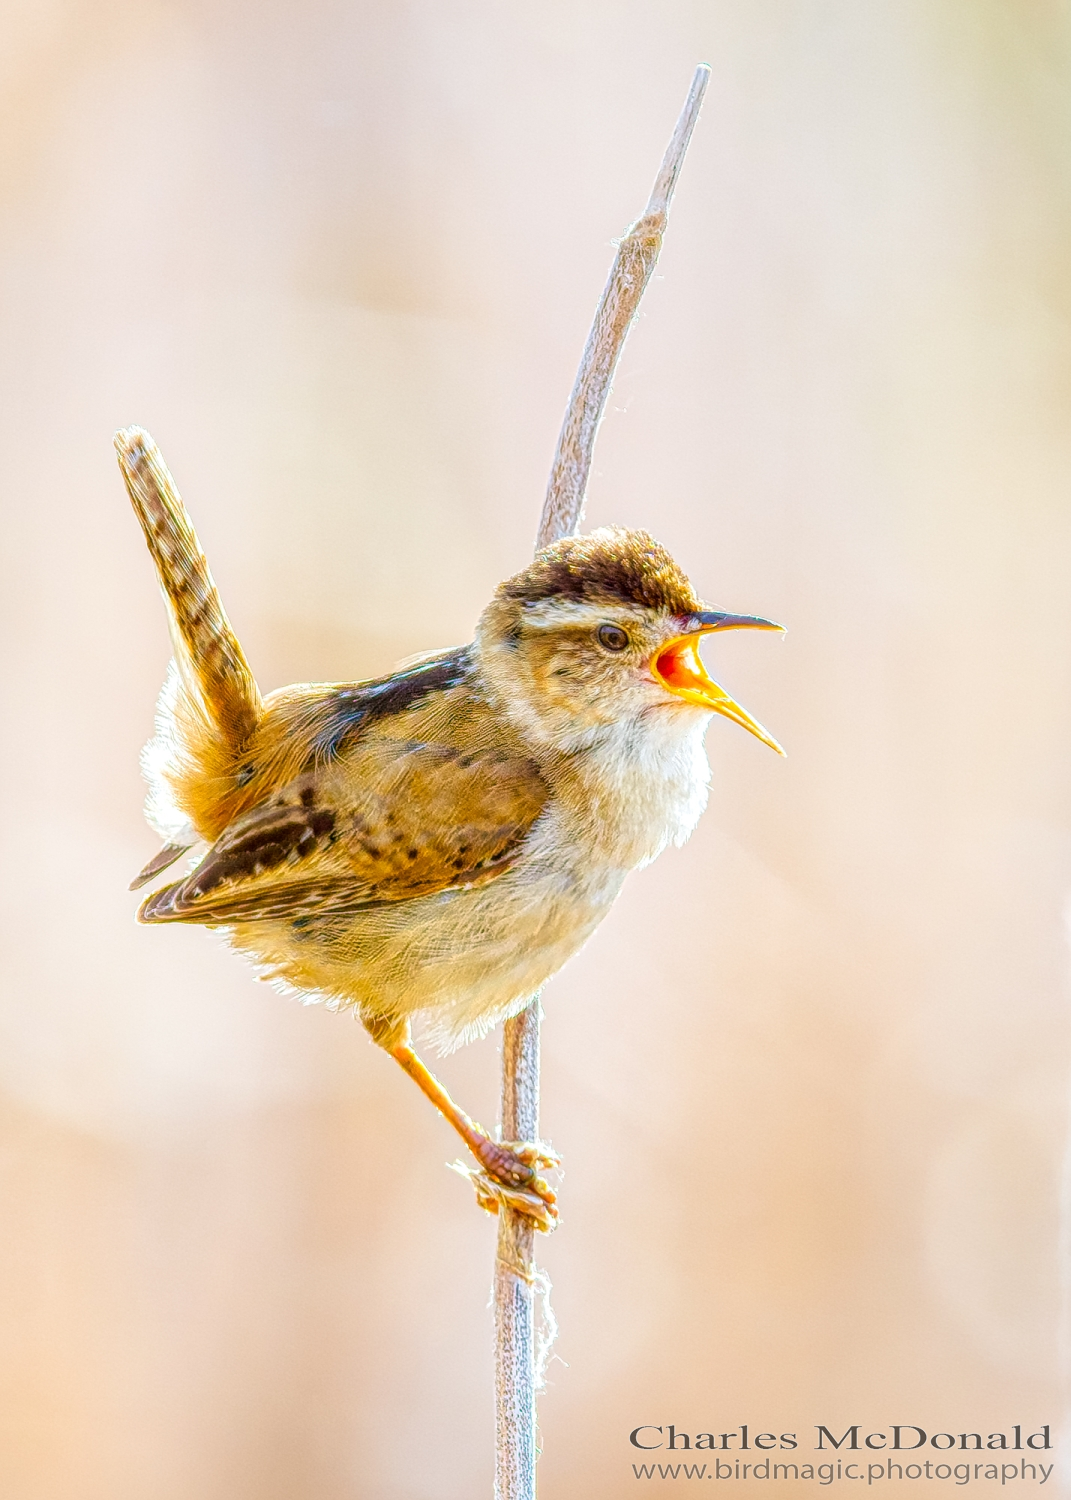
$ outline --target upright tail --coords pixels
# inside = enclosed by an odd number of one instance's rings
[[[258,687],[226,614],[189,517],[168,470],[150,434],[134,426],[116,434],[114,442],[127,490],[145,535],[168,606],[170,628],[183,688],[207,723],[203,726],[218,738],[217,751],[237,755],[257,725],[262,705]]]
[[[156,735],[144,749],[142,761],[149,787],[146,814],[166,845],[134,881],[135,889],[169,866],[200,838],[212,842],[228,823],[242,797],[243,755],[261,716],[262,704],[259,690],[225,612],[189,518],[168,471],[149,434],[132,427],[115,435],[115,445],[126,486],[152,555],[166,601],[177,668],[167,679],[158,706]]]

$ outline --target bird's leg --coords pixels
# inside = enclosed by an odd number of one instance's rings
[[[504,1143],[496,1141],[455,1103],[446,1089],[421,1060],[413,1048],[408,1021],[401,1026],[372,1019],[363,1022],[373,1039],[387,1050],[462,1138],[482,1170],[471,1174],[481,1206],[496,1213],[501,1203],[535,1220],[537,1228],[552,1229],[557,1221],[556,1195],[539,1173],[539,1169],[558,1166],[558,1158],[539,1143]]]

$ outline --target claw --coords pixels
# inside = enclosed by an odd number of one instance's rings
[[[497,1214],[503,1206],[532,1220],[535,1226],[544,1232],[552,1230],[558,1222],[557,1197],[539,1171],[561,1168],[560,1157],[542,1142],[495,1142],[488,1137],[477,1154],[481,1164],[475,1168],[457,1161],[452,1166],[473,1183],[479,1205],[489,1212]]]
[[[531,1219],[536,1229],[549,1233],[558,1225],[559,1217],[555,1195],[543,1178],[535,1177],[528,1186],[522,1188],[507,1186],[482,1168],[472,1166],[457,1160],[450,1167],[472,1182],[479,1206],[495,1215],[504,1207]]]
[[[555,1151],[543,1142],[501,1142],[500,1144],[510,1151],[526,1165],[533,1168],[539,1167],[545,1170],[556,1170],[561,1168],[561,1159]]]

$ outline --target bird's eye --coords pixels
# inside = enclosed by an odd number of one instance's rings
[[[619,652],[625,650],[629,643],[629,638],[626,632],[619,627],[611,624],[604,624],[597,630],[597,638],[600,644],[606,649],[613,652]]]

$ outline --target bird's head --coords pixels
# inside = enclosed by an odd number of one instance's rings
[[[782,629],[769,620],[705,608],[676,562],[645,532],[605,527],[586,536],[564,538],[541,551],[524,571],[502,583],[480,620],[476,640],[481,662],[505,710],[530,737],[565,750],[593,743],[610,725],[691,734],[717,713],[738,723],[783,755],[779,744],[707,674],[697,649],[704,634],[736,628]]]

